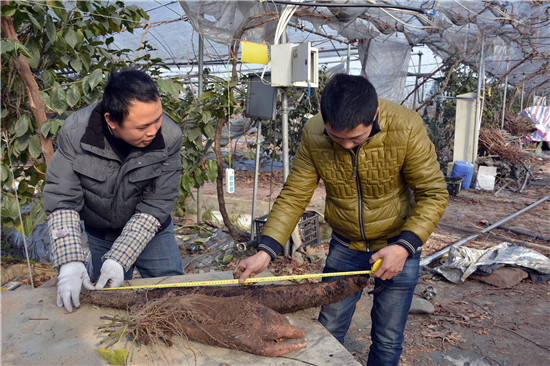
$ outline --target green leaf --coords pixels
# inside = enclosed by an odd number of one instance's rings
[[[65,121],[61,120],[56,119],[52,120],[51,128],[50,129],[50,133],[53,135],[57,134],[57,133],[59,129],[63,123]]]
[[[197,127],[190,130],[188,134],[188,138],[192,141],[196,140],[201,134],[201,132],[200,128]]]
[[[207,100],[208,99],[217,97],[217,94],[215,92],[211,91],[206,91],[208,92],[205,92],[200,96],[198,100],[201,101]]]
[[[41,203],[35,202],[31,208],[30,217],[34,226],[38,225],[46,221],[47,216]]]
[[[3,196],[1,209],[2,217],[9,217],[13,219],[17,218],[19,215],[19,211],[17,201],[15,197],[6,195],[4,194]]]
[[[206,124],[204,127],[204,133],[207,138],[212,139],[213,139],[215,134],[215,130],[212,124]]]
[[[103,77],[103,73],[101,69],[97,69],[92,72],[92,74],[86,79],[85,83],[90,88],[88,89],[92,90],[102,81]]]
[[[90,12],[91,10],[91,4],[86,1],[77,1],[76,4],[77,8],[84,12]]]
[[[76,57],[73,57],[69,62],[69,63],[71,67],[75,72],[79,72],[82,68],[82,63],[80,59]]]
[[[0,46],[2,54],[3,53],[14,51],[15,45],[13,40],[5,39],[3,40],[1,40]]]
[[[80,89],[77,84],[73,84],[67,91],[66,95],[67,97],[67,104],[71,107],[75,106],[79,101],[81,96]]]
[[[108,361],[110,365],[124,365],[126,364],[127,352],[125,349],[111,350],[106,349],[102,347],[98,347],[97,350],[100,355],[106,360]]]
[[[10,174],[8,167],[4,165],[1,165],[0,168],[0,181],[3,182],[7,180],[9,178]]]
[[[33,230],[33,225],[32,221],[28,215],[24,215],[26,216],[23,216],[23,230],[19,232],[27,237],[29,237],[30,236]]]
[[[46,121],[42,123],[40,130],[40,131],[44,137],[48,137],[48,135],[50,131],[52,123],[52,121],[50,120],[46,120]]]
[[[16,137],[20,137],[22,136],[28,131],[30,123],[27,116],[23,114],[17,121],[15,127],[15,135]]]
[[[77,28],[76,33],[77,40],[78,42],[82,42],[84,39],[84,35],[83,31],[79,28]]]
[[[203,110],[202,115],[202,121],[207,124],[210,122],[211,116],[211,112],[208,110]]]
[[[61,1],[53,0],[47,0],[47,3],[50,8],[59,18],[63,23],[67,23],[68,17],[67,12],[64,5]]]
[[[59,84],[55,84],[53,87],[51,94],[50,107],[58,113],[61,114],[65,111],[67,107],[65,90],[63,90]]]
[[[218,173],[217,165],[215,161],[216,160],[210,159],[207,163],[207,169],[205,173],[208,180],[212,182],[214,182],[217,177]]]
[[[29,152],[32,157],[36,159],[40,157],[41,153],[41,144],[39,135],[34,135],[30,138],[29,145]]]
[[[31,42],[28,46],[28,50],[30,54],[30,57],[27,57],[27,60],[30,67],[34,69],[38,67],[40,62],[40,47],[38,43],[39,42]]]
[[[60,58],[60,59],[65,65],[69,65],[69,64],[71,60],[71,56],[67,55],[65,55]]]
[[[16,6],[14,5],[3,5],[1,8],[1,16],[5,16],[10,17],[14,15],[16,11]]]
[[[234,255],[229,254],[224,256],[223,255],[222,261],[221,259],[222,263],[228,263],[232,260],[233,256]]]
[[[55,82],[56,76],[54,70],[50,69],[46,70],[45,70],[42,77],[44,84],[45,87],[48,88],[53,86]]]
[[[23,55],[28,58],[30,58],[32,57],[30,52],[29,51],[25,46],[18,42],[16,42],[15,45],[15,51]]]
[[[13,144],[14,152],[17,156],[19,156],[21,152],[25,151],[27,148],[30,140],[28,135],[25,135],[15,140]]]
[[[64,35],[64,38],[68,45],[69,45],[73,50],[78,42],[77,37],[77,35],[74,29],[72,28],[68,28]]]
[[[89,54],[85,52],[79,55],[80,59],[85,70],[88,71],[90,68],[91,62],[91,58]]]
[[[28,12],[27,16],[33,25],[33,28],[37,30],[42,30],[42,26],[35,17],[34,17],[29,13]]]
[[[52,18],[50,14],[47,14],[46,19],[46,33],[48,40],[52,43],[54,43],[56,39],[56,31],[54,23]]]

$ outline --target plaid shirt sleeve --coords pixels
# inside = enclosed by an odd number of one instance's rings
[[[81,242],[81,222],[79,214],[73,210],[63,209],[52,212],[48,219],[48,225],[51,248],[52,260],[52,266],[57,269],[62,265],[74,261],[86,262]]]
[[[112,259],[124,267],[125,273],[131,266],[160,228],[160,223],[156,218],[151,215],[143,213],[139,213],[132,216],[125,226],[120,236],[116,239],[111,248],[102,258],[103,260]]]

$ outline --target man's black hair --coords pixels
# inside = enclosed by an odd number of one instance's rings
[[[378,105],[377,93],[374,87],[365,77],[349,75],[340,73],[333,76],[326,85],[322,93],[321,104],[321,111],[324,122],[329,124],[332,130],[337,131],[343,131],[354,128],[362,124],[369,127],[373,122]]]
[[[124,117],[128,115],[131,102],[136,101],[149,103],[156,101],[160,98],[157,85],[149,75],[142,71],[134,68],[124,68],[119,71],[112,71],[108,82],[104,90],[102,102],[103,111],[109,114],[111,119],[121,126]]]

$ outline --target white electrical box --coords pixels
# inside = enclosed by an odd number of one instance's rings
[[[271,45],[271,81],[273,86],[277,86],[314,87],[318,87],[318,49],[313,47],[308,43],[297,44],[291,43]]]

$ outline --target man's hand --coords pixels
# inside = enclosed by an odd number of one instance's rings
[[[77,308],[80,306],[79,297],[82,285],[89,290],[93,290],[94,286],[91,284],[84,262],[74,261],[61,265],[59,272],[57,288],[57,304],[59,307],[64,306],[67,312],[72,312],[73,306]]]
[[[250,277],[250,278],[255,277],[256,274],[260,273],[267,268],[268,265],[271,260],[271,256],[267,252],[263,251],[259,251],[259,252],[252,256],[240,262],[237,267],[233,273],[234,278],[238,278],[240,284],[243,284],[246,279]]]
[[[98,290],[104,288],[108,283],[108,287],[120,287],[124,280],[124,269],[120,264],[115,261],[111,259],[106,259],[101,268],[101,273],[99,278],[94,289]]]
[[[375,278],[379,278],[382,280],[387,280],[392,278],[401,272],[404,266],[406,260],[409,254],[407,250],[399,245],[390,245],[374,253],[370,260],[370,264],[374,263],[377,259],[382,258],[383,261],[381,267],[374,273],[371,276]]]

